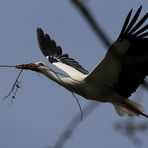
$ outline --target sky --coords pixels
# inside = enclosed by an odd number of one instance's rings
[[[91,71],[97,63],[99,63],[104,56],[107,50],[102,43],[96,36],[79,12],[68,0],[15,0],[11,1],[7,0],[0,0],[0,7],[0,64],[8,64],[13,65],[41,61],[53,68],[42,54],[38,46],[36,36],[36,28],[40,27],[47,33],[63,48],[63,52],[69,54],[88,70]],[[30,71],[24,71],[19,79],[21,83],[21,89],[19,89],[11,107],[8,107],[12,98],[10,97],[4,100],[0,99],[0,147],[5,148],[39,148],[52,147],[55,143],[60,134],[64,131],[70,121],[79,111],[76,101],[70,93],[60,86],[49,80],[43,76]],[[113,127],[116,121],[124,121],[126,118],[118,116],[111,104],[100,104],[87,118],[83,120],[75,131],[73,135],[66,143],[64,148],[87,148],[94,147],[92,148],[121,147],[119,148],[128,147],[133,148],[135,147],[127,137],[116,132]],[[134,7],[134,12],[141,5],[143,5],[141,16],[148,11],[148,0],[143,0],[139,1],[135,0],[98,0],[87,0],[86,2],[96,19],[101,25],[109,37],[111,41],[114,41],[118,36],[126,16],[130,9]],[[0,97],[2,98],[10,91],[19,71],[13,68],[0,68]],[[130,97],[134,98],[136,97],[145,106],[145,110],[148,114],[147,99],[148,92],[142,89],[139,89],[135,94]],[[148,133],[137,135],[142,139],[143,143],[142,148],[146,148],[148,144]],[[90,101],[78,96],[82,109],[87,105]],[[142,122],[148,120],[138,116],[135,121]]]

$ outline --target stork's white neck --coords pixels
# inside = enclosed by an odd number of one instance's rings
[[[68,77],[64,77],[64,78],[59,76],[56,74],[51,70],[43,70],[39,72],[41,73],[50,79],[54,81],[60,85],[68,89],[68,88],[72,87],[74,79],[73,81],[72,79]]]
[[[76,79],[68,77],[61,77],[57,75],[51,70],[47,69],[49,70],[46,69],[45,71],[45,69],[39,72],[41,73],[50,79],[54,81],[65,88],[72,92],[78,93],[79,95],[78,88],[80,89],[80,87],[79,87],[83,81],[81,81],[78,79]]]
[[[53,72],[54,71],[48,70],[44,70],[39,72],[46,76],[50,79],[54,81],[60,85],[62,85],[62,82],[61,77],[60,77]]]

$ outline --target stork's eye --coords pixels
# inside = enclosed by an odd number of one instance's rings
[[[44,66],[44,64],[40,62],[41,63],[37,63],[39,64],[37,65]]]

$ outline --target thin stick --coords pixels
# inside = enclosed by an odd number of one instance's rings
[[[18,83],[20,82],[17,82],[16,85],[15,90],[10,102],[9,107],[11,107],[13,102],[16,98],[16,93],[17,95],[18,88],[20,88],[20,87]]]
[[[9,97],[14,90],[16,85],[17,85],[18,80],[20,76],[23,71],[23,69],[21,69],[12,87],[10,91],[2,100],[4,100]],[[12,66],[11,65],[11,67],[12,67]],[[14,65],[14,67],[15,67],[15,66]]]
[[[83,113],[80,103],[78,99],[73,92],[71,92],[73,96],[76,100],[78,104],[81,114],[81,122],[83,119]]]
[[[14,65],[0,65],[0,67],[5,67],[3,68],[11,67],[16,68],[16,66]]]

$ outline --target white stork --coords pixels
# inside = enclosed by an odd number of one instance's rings
[[[65,88],[72,92],[80,95],[87,99],[94,100],[102,102],[109,102],[113,104],[118,114],[122,116],[124,115],[135,116],[142,115],[148,118],[148,114],[145,114],[144,111],[143,106],[136,102],[128,99],[134,91],[135,92],[139,85],[143,83],[145,78],[148,74],[148,24],[143,25],[146,21],[148,17],[148,12],[138,22],[137,20],[139,17],[142,7],[141,5],[131,20],[132,9],[127,16],[120,34],[118,38],[112,45],[109,49],[104,58],[96,67],[91,73],[86,70],[77,62],[67,54],[63,54],[61,47],[56,45],[55,41],[50,38],[48,34],[44,34],[43,30],[37,27],[37,36],[39,45],[42,52],[49,62],[56,66],[68,74],[70,76],[64,77],[59,77],[46,65],[41,62],[31,63],[29,64],[17,65],[17,68],[27,69],[41,73]]]

